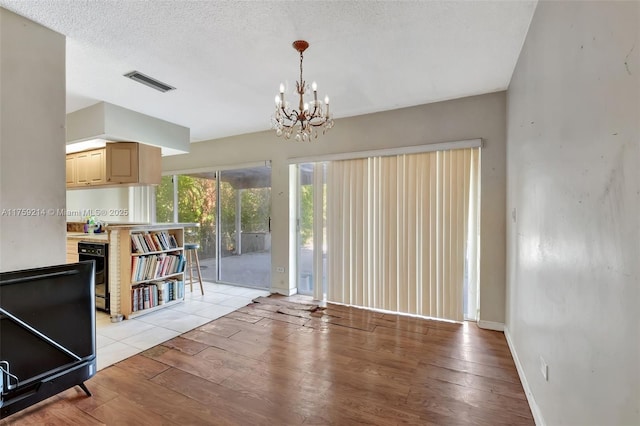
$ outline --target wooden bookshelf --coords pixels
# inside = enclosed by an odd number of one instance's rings
[[[184,301],[184,266],[186,262],[184,258],[184,228],[171,226],[161,227],[155,226],[119,229],[120,257],[120,313],[127,319],[133,318],[171,306]],[[159,302],[162,296],[163,302]]]

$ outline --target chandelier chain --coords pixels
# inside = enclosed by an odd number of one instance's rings
[[[300,84],[303,85],[304,85],[303,78],[302,80],[303,74],[303,53],[301,50],[300,55]],[[303,91],[304,93],[304,90]]]

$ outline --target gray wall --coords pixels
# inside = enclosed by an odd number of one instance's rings
[[[65,216],[57,211],[64,210],[65,203],[65,40],[63,36],[4,9],[0,8],[0,209],[0,270],[5,271],[65,263]],[[25,211],[17,211],[13,209],[33,209]]]
[[[277,138],[273,132],[268,131],[192,144],[191,154],[163,157],[164,172],[190,170],[266,160],[272,160],[272,290],[286,294],[296,284],[289,281],[289,195],[288,158],[349,152],[478,138],[483,138],[487,146],[482,150],[481,263],[481,317],[483,321],[503,323],[505,302],[505,208],[506,188],[505,119],[506,97],[504,92],[484,95],[337,120],[336,125],[329,133],[310,143],[298,143]],[[286,266],[286,273],[276,273],[276,266]],[[270,113],[265,111],[265,122]]]
[[[640,20],[640,2],[547,2],[538,4],[527,38],[508,91],[507,113],[508,127],[508,211],[516,210],[516,219],[509,218],[508,228],[508,271],[507,334],[528,389],[532,408],[540,424],[559,425],[640,425],[640,332],[639,328],[640,202],[640,107],[640,41],[638,31]],[[544,380],[540,370],[540,355],[548,365],[548,381]]]

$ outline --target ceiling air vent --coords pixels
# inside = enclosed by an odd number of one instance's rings
[[[137,71],[134,71],[124,74],[124,76],[162,92],[166,92],[172,90],[176,88],[166,84],[152,78],[148,76]]]

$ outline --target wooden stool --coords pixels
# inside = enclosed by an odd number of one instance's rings
[[[202,295],[204,295],[203,282],[202,283],[201,273],[197,251],[199,248],[199,244],[193,243],[185,243],[184,246],[185,257],[186,263],[185,267],[188,271],[189,277],[190,291],[193,292],[193,270],[194,266],[197,270],[197,277],[199,282]]]

